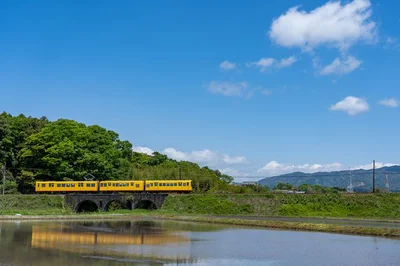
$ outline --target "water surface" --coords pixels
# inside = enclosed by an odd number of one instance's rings
[[[400,241],[396,239],[354,236],[323,233],[271,230],[254,228],[222,226],[218,225],[150,220],[133,220],[131,221],[95,221],[79,222],[63,221],[41,222],[20,221],[16,222],[0,222],[0,265],[143,265],[248,265],[400,265]]]

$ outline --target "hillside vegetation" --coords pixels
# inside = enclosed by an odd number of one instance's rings
[[[232,186],[227,184],[232,181],[232,177],[222,174],[218,171],[189,162],[178,162],[169,158],[165,155],[155,152],[153,156],[133,152],[131,143],[125,140],[120,140],[117,133],[95,125],[88,126],[72,120],[62,119],[52,122],[45,117],[39,118],[27,117],[23,115],[14,116],[3,112],[0,116],[0,166],[7,165],[6,193],[32,193],[34,189],[34,181],[39,180],[47,181],[52,180],[83,180],[88,174],[95,176],[97,180],[122,180],[132,179],[136,180],[151,179],[189,179],[193,180],[194,191],[201,192],[236,189]]]
[[[265,194],[204,194],[172,195],[168,196],[161,210],[154,212],[162,214],[183,215],[244,215],[306,217],[326,217],[372,219],[400,219],[400,194],[395,193],[391,194],[318,194],[310,195],[292,194],[288,195],[267,193]],[[13,215],[19,213],[23,215],[57,214],[70,214],[73,212],[65,205],[62,196],[50,195],[7,195],[0,198],[0,215],[5,214]],[[141,211],[125,210],[120,213],[126,214],[133,213],[141,213]]]
[[[167,198],[163,209],[179,213],[227,215],[245,214],[275,216],[314,217],[343,217],[366,218],[381,218],[400,219],[400,194],[396,193],[390,194],[319,194],[309,195],[305,194],[301,195],[297,194],[280,194],[266,193],[268,194],[218,195],[193,195],[171,196]]]
[[[44,214],[48,215],[71,214],[72,212],[69,207],[65,205],[63,197],[52,195],[34,195],[36,196],[28,195],[6,195],[0,197],[0,215],[13,215],[18,213],[24,215],[34,214],[35,215],[40,215]]]

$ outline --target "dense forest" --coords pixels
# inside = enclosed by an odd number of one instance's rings
[[[179,162],[169,158],[161,153],[155,152],[152,156],[132,151],[132,144],[127,141],[119,140],[119,134],[96,125],[89,126],[72,120],[62,119],[53,122],[44,117],[39,118],[29,117],[23,115],[13,116],[4,112],[0,116],[0,167],[6,166],[7,179],[5,188],[7,193],[32,193],[34,189],[34,181],[39,180],[82,180],[86,177],[93,176],[98,180],[124,180],[131,179],[135,180],[152,179],[192,179],[195,192],[221,191],[244,192],[249,189],[229,185],[234,178],[222,174],[217,170],[212,170],[207,167],[201,167],[195,163],[189,162]]]

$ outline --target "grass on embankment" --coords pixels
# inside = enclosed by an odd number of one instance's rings
[[[0,215],[13,215],[17,214],[26,215],[56,215],[71,214],[72,212],[68,206],[65,206],[64,200],[62,197],[53,195],[7,195],[3,196],[0,196]]]
[[[345,226],[329,224],[315,224],[311,223],[289,222],[278,221],[258,220],[252,220],[229,218],[222,218],[190,216],[183,216],[163,215],[159,218],[179,221],[194,222],[201,222],[217,224],[237,225],[244,226],[250,226],[263,227],[277,229],[307,231],[326,232],[330,233],[351,234],[375,236],[390,237],[400,237],[400,230],[392,228],[365,227],[357,226]]]
[[[218,194],[203,194],[171,195],[167,198],[163,207],[159,212],[163,213],[178,214],[199,214],[222,215],[251,215],[274,216],[309,217],[322,217],[380,219],[400,219],[400,193],[386,194],[349,194],[285,195],[268,193],[270,194],[255,194],[251,195],[245,194],[226,195]],[[13,215],[17,213],[24,215],[57,215],[70,214],[73,212],[65,205],[63,197],[52,195],[6,195],[0,197],[0,215]]]
[[[400,219],[400,193],[386,194],[339,194],[293,195],[271,194],[237,195],[219,195],[213,194],[168,196],[162,210],[185,214],[241,215],[287,216],[296,217],[323,217],[358,218],[391,219]]]

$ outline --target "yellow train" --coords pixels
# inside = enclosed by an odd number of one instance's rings
[[[35,192],[42,193],[67,193],[92,192],[90,193],[99,192],[107,192],[111,193],[118,192],[182,192],[187,193],[192,191],[192,180],[148,180],[144,181],[128,180],[114,181],[108,180],[110,181],[37,181],[35,185]]]

